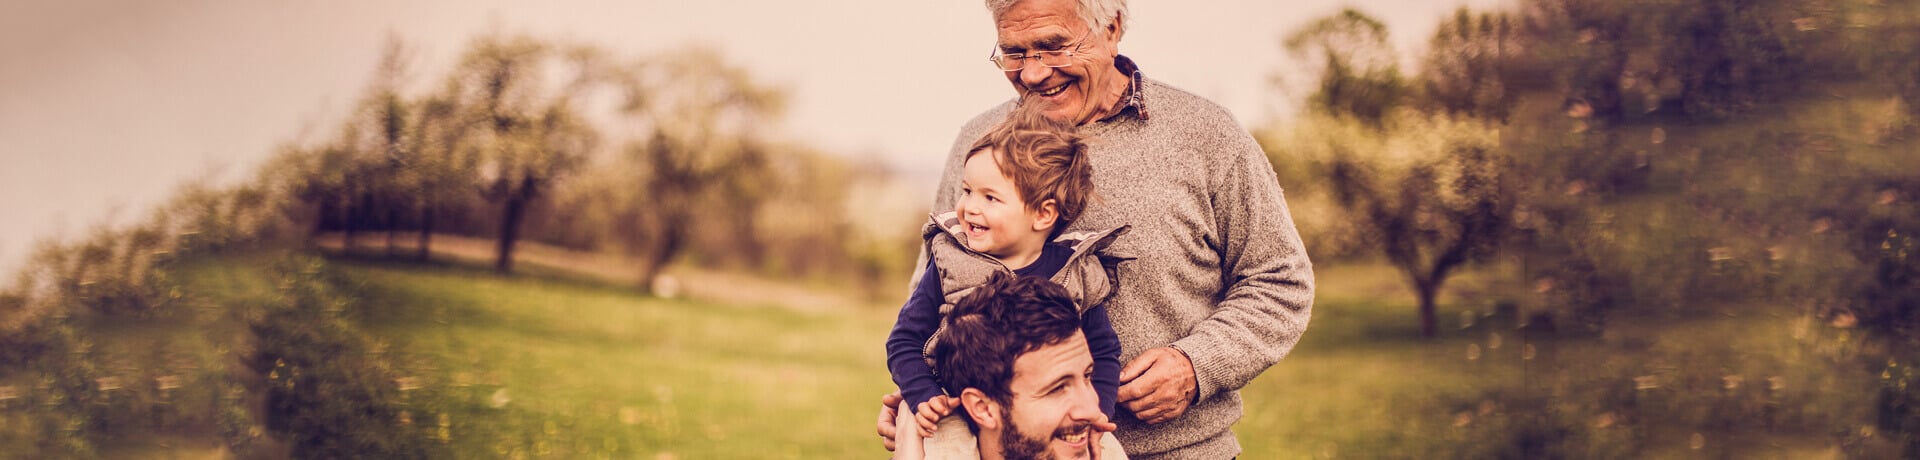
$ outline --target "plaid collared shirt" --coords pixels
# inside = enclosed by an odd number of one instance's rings
[[[1149,120],[1149,113],[1144,92],[1143,74],[1131,59],[1123,55],[1115,55],[1114,66],[1121,72],[1129,76],[1130,80],[1129,86],[1122,98],[1120,104],[1121,108],[1113,116],[1107,117],[1110,119],[1124,113],[1129,109],[1133,110],[1141,120]]]

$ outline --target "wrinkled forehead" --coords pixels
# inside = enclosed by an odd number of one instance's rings
[[[1055,49],[1068,43],[1087,32],[1085,22],[1079,18],[1071,2],[1023,2],[996,18],[996,24],[998,45],[1004,48],[1037,49]],[[1045,3],[1061,4],[1065,7],[1042,5]]]

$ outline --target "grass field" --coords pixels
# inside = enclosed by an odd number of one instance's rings
[[[627,288],[590,279],[543,276],[504,277],[462,264],[412,264],[332,257],[325,270],[351,301],[345,313],[376,345],[370,358],[391,362],[405,415],[392,427],[432,441],[456,458],[876,458],[884,455],[871,431],[878,395],[890,391],[880,346],[894,314],[887,305],[849,305],[843,308],[794,308],[773,303],[729,304],[638,296]],[[1498,456],[1512,438],[1502,437],[1541,421],[1572,427],[1576,457],[1616,457],[1624,453],[1607,447],[1632,438],[1643,457],[1817,458],[1838,456],[1820,421],[1864,415],[1866,399],[1817,352],[1801,344],[1807,327],[1766,308],[1595,337],[1525,338],[1509,324],[1483,315],[1490,307],[1472,299],[1442,298],[1443,338],[1419,340],[1411,297],[1390,269],[1373,265],[1323,266],[1312,326],[1292,355],[1245,388],[1246,413],[1235,429],[1249,458],[1452,458]],[[179,271],[188,295],[183,314],[159,321],[88,325],[118,368],[108,373],[135,378],[180,374],[189,389],[221,382],[243,329],[221,306],[271,301],[276,286],[261,257],[243,256],[190,263]],[[170,432],[122,437],[102,445],[101,454],[133,457],[222,458],[210,417],[184,417]],[[1755,395],[1784,411],[1765,431],[1709,423]],[[182,414],[236,403],[213,390],[173,394]],[[1628,411],[1581,399],[1580,386],[1620,389],[1638,408]],[[1708,369],[1665,368],[1661,356],[1706,359]],[[1636,390],[1636,365],[1665,386]],[[1647,357],[1617,354],[1621,343],[1641,343]],[[1736,391],[1721,384],[1728,375],[1755,382]],[[1556,419],[1528,411],[1551,407]],[[1561,397],[1570,375],[1575,394]],[[1582,378],[1619,380],[1582,384]],[[1478,287],[1470,275],[1459,286]]]
[[[877,395],[888,391],[880,345],[890,318],[869,308],[837,313],[809,313],[768,305],[728,305],[639,297],[624,289],[585,282],[517,279],[464,268],[396,267],[369,263],[339,262],[356,295],[365,300],[358,313],[370,332],[389,344],[407,368],[418,372],[416,384],[443,398],[424,411],[447,413],[450,442],[461,457],[516,457],[520,456],[646,458],[852,458],[872,455],[876,447],[870,428]]]

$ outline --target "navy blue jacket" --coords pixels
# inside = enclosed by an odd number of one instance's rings
[[[908,410],[916,412],[919,404],[944,393],[923,356],[923,348],[941,323],[942,288],[934,261],[929,260],[927,269],[903,306],[887,341],[888,363],[892,378],[901,391]],[[1098,394],[1101,408],[1109,418],[1115,416],[1121,348],[1119,339],[1111,324],[1105,305],[1100,305],[1086,310],[1082,315],[1082,328],[1094,360],[1093,386]],[[1013,272],[1020,276],[1032,276],[1049,279],[1062,269],[1072,254],[1072,249],[1062,245],[1048,243],[1034,262]]]

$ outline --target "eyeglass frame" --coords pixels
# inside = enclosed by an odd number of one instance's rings
[[[1029,58],[1038,61],[1044,66],[1050,68],[1066,67],[1072,65],[1071,58],[1081,50],[1086,43],[1087,38],[1091,37],[1093,31],[1089,32],[1078,39],[1071,49],[1064,46],[1060,49],[1052,50],[1031,51],[1025,53],[1003,54],[997,44],[991,51],[988,60],[994,64],[996,68],[1008,72],[1025,70]],[[1069,60],[1059,65],[1050,65],[1045,62],[1041,53],[1058,53],[1064,58]],[[1010,69],[1005,67],[998,60],[1003,57],[1017,60],[1020,66]]]

